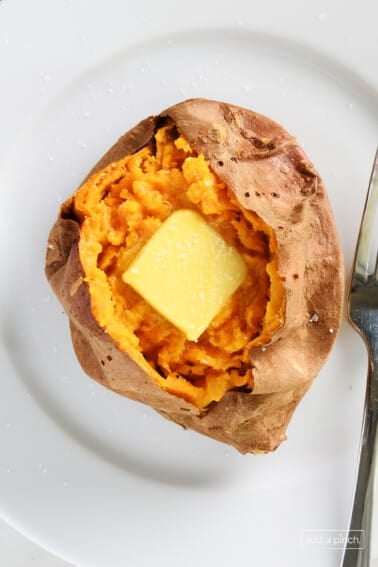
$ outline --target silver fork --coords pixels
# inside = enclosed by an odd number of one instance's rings
[[[351,280],[349,296],[349,320],[365,341],[369,356],[367,381],[359,459],[359,466],[350,525],[342,562],[342,567],[371,567],[372,514],[374,507],[374,481],[378,458],[377,426],[378,422],[378,254],[373,272],[369,271],[369,260],[372,250],[373,229],[378,226],[375,222],[378,199],[378,148],[372,171],[363,215],[356,250],[353,274]]]

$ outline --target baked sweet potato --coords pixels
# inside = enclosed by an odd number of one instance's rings
[[[318,174],[293,137],[271,119],[246,109],[212,100],[192,99],[176,105],[155,116],[145,119],[121,138],[95,166],[81,186],[61,207],[58,218],[49,235],[46,259],[46,276],[69,317],[73,345],[81,366],[88,375],[114,391],[151,406],[166,418],[235,447],[242,453],[273,451],[285,437],[285,431],[294,409],[319,371],[330,351],[340,324],[343,294],[343,262],[335,226],[325,188]],[[183,208],[195,209],[229,243],[239,251],[248,266],[248,275],[197,341],[191,341],[123,280],[121,275],[172,212]]]

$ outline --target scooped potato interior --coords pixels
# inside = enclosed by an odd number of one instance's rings
[[[275,331],[284,324],[285,298],[283,285],[278,270],[277,243],[273,230],[254,213],[241,207],[233,193],[212,170],[202,154],[197,155],[172,123],[167,123],[158,129],[152,142],[141,150],[110,165],[93,175],[74,195],[75,212],[80,222],[79,253],[90,295],[92,312],[99,325],[114,339],[120,349],[134,359],[161,388],[192,403],[200,409],[220,400],[228,390],[235,389],[253,390],[253,376],[249,354],[251,349],[269,343]],[[197,341],[191,341],[179,330],[156,311],[122,279],[122,275],[140,250],[172,212],[180,209],[194,209],[230,244],[243,256],[248,268],[247,277]]]

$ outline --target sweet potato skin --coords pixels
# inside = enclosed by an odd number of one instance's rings
[[[253,349],[250,355],[254,378],[254,392],[229,391],[220,402],[211,404],[204,415],[191,404],[163,390],[125,353],[120,351],[112,339],[101,329],[92,315],[89,294],[78,252],[80,228],[74,213],[72,196],[63,204],[49,236],[46,258],[46,276],[69,317],[73,345],[79,362],[87,374],[107,387],[121,394],[149,405],[170,420],[231,445],[242,453],[273,451],[285,437],[285,431],[294,410],[328,356],[340,325],[344,287],[344,275],[342,255],[332,214],[323,182],[303,151],[292,137],[279,125],[267,117],[233,105],[205,99],[192,99],[173,106],[157,116],[147,118],[119,139],[90,172],[89,176],[127,155],[134,153],[150,142],[159,124],[169,117],[195,150],[204,155],[216,173],[234,193],[241,205],[254,211],[274,229],[278,241],[279,269],[285,285],[286,297],[285,323],[266,347]]]

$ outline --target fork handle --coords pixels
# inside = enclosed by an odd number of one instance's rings
[[[371,549],[372,535],[372,513],[374,509],[374,488],[376,471],[378,459],[377,427],[378,421],[378,344],[370,347],[371,354],[368,372],[366,396],[365,400],[362,433],[360,448],[358,473],[348,537],[342,561],[342,567],[372,567]],[[356,545],[356,535],[361,543]],[[355,530],[359,530],[361,534],[356,534]]]

